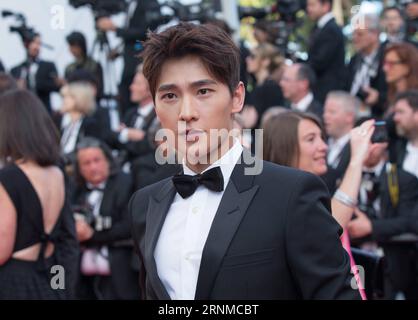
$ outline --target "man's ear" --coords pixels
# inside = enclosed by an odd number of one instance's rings
[[[233,102],[231,113],[237,113],[241,112],[242,109],[244,104],[245,96],[245,87],[242,81],[240,81],[238,85],[234,91],[232,96]]]

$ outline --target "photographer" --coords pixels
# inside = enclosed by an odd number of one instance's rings
[[[379,17],[374,15],[361,15],[359,14],[352,19],[356,19],[360,23],[356,23],[353,32],[353,45],[355,50],[355,54],[351,59],[347,67],[346,89],[351,94],[359,98],[363,103],[362,116],[372,116],[376,118],[381,118],[385,110],[387,87],[383,65],[384,45],[381,44],[379,39],[380,33]]]
[[[102,142],[94,138],[85,138],[77,144],[77,155],[76,172],[78,184],[73,197],[73,210],[76,220],[76,226],[77,236],[83,248],[81,263],[81,272],[79,286],[79,299],[139,299],[138,275],[131,266],[132,246],[127,213],[127,205],[132,192],[132,182],[130,176],[118,170],[113,160],[110,149]]]
[[[29,36],[23,38],[23,43],[26,50],[27,56],[26,60],[17,66],[11,69],[11,73],[18,81],[21,88],[30,90],[36,93],[47,109],[50,114],[51,112],[50,95],[51,92],[58,91],[64,80],[58,78],[57,70],[55,64],[52,62],[45,61],[40,59],[41,38],[38,33],[33,33]]]
[[[109,31],[114,31],[118,37],[122,38],[124,45],[123,57],[124,61],[124,66],[119,89],[120,99],[120,107],[121,115],[123,116],[128,108],[133,105],[132,104],[129,97],[130,96],[129,87],[134,77],[136,68],[140,61],[138,57],[139,52],[142,50],[140,42],[145,40],[148,29],[154,30],[157,26],[157,24],[151,21],[149,12],[154,12],[155,8],[159,8],[158,1],[154,0],[142,1],[134,0],[129,3],[127,14],[127,22],[125,27],[119,27],[115,25],[109,17],[102,17],[98,19],[96,23],[98,30],[106,32]]]

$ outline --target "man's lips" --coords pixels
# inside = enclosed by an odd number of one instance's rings
[[[195,129],[185,129],[187,130],[180,135],[185,136],[187,142],[193,142],[197,141],[202,134],[204,134],[204,132],[203,130]]]

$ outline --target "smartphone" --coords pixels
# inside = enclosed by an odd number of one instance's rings
[[[385,121],[376,121],[375,124],[375,129],[373,134],[371,138],[371,142],[374,143],[383,143],[388,142],[389,139],[388,134],[387,126]]]

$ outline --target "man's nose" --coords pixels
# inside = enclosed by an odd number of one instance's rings
[[[180,113],[179,118],[179,120],[183,120],[184,121],[189,122],[198,118],[198,113],[194,104],[193,101],[192,97],[185,96],[182,100]]]

